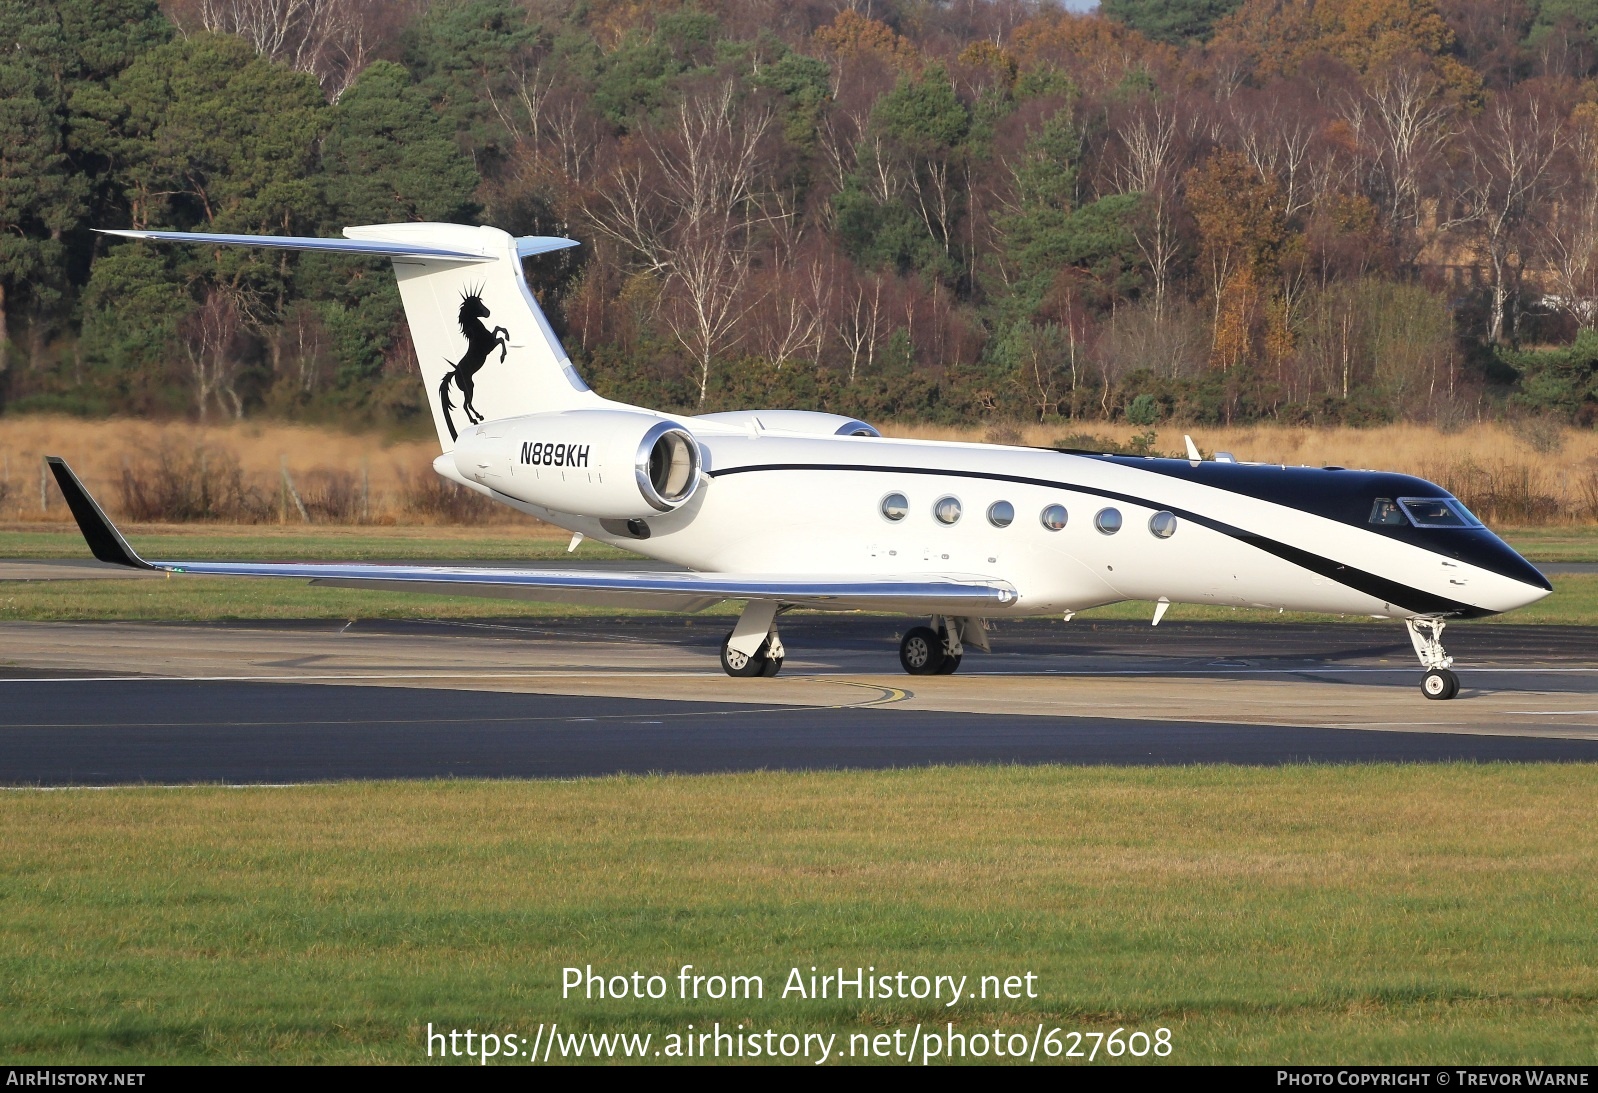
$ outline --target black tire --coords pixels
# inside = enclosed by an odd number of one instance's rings
[[[1430,700],[1448,700],[1454,698],[1459,688],[1458,678],[1454,673],[1446,669],[1435,669],[1427,672],[1423,678],[1422,685],[1423,694]]]
[[[939,672],[946,658],[943,649],[943,638],[929,627],[920,626],[909,629],[901,640],[900,656],[902,668],[910,675],[933,675]]]
[[[750,657],[746,657],[730,649],[729,644],[733,634],[729,634],[721,649],[721,661],[724,671],[730,676],[740,678],[756,677],[765,674],[767,659],[762,652]]]
[[[945,654],[943,662],[940,666],[937,674],[950,675],[956,672],[962,660],[962,655],[952,655]]]
[[[784,658],[780,657],[771,657],[767,656],[762,658],[764,664],[761,675],[765,677],[775,677],[780,672]]]

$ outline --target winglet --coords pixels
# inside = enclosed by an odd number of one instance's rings
[[[95,558],[101,561],[141,569],[156,569],[137,555],[84,487],[63,458],[54,456],[45,456],[46,461],[54,476],[62,494]]]
[[[1188,459],[1193,462],[1202,462],[1202,456],[1195,444],[1190,435],[1184,434],[1184,440]]]

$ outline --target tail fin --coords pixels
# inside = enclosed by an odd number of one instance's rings
[[[357,253],[390,257],[398,280],[401,296],[442,449],[450,452],[460,430],[470,424],[529,413],[563,410],[604,403],[579,377],[528,287],[520,264],[524,257],[577,245],[575,241],[557,237],[515,237],[495,228],[429,223],[345,227],[346,240],[333,239],[143,231],[106,232],[139,239]],[[452,400],[451,386],[461,397]]]

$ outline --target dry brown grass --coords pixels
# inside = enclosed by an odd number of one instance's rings
[[[87,421],[55,415],[0,418],[0,521],[68,521],[70,517],[54,484],[41,478],[43,455],[63,455],[93,493],[117,515],[145,521],[218,520],[231,523],[306,522],[282,486],[285,467],[311,522],[402,524],[538,522],[446,484],[430,468],[439,450],[434,440],[398,440],[376,433],[350,433],[328,428],[252,422],[208,426],[128,420]]]
[[[408,440],[315,427],[250,422],[211,426],[41,416],[0,419],[0,521],[66,521],[69,517],[52,483],[41,506],[41,456],[64,455],[90,488],[120,516],[149,520],[205,519],[232,522],[300,523],[301,515],[282,491],[280,467],[286,466],[313,522],[421,525],[535,521],[446,487],[430,469],[438,448],[433,440]],[[1189,432],[1205,452],[1230,451],[1240,459],[1297,465],[1377,468],[1420,475],[1446,485],[1493,524],[1598,523],[1598,432],[1533,423],[1482,424],[1447,432],[1429,426],[1399,425],[1370,428],[1213,427],[1164,423],[1156,428],[1155,450],[1173,454],[1182,451],[1182,435]],[[1085,422],[1069,426],[1006,425],[1002,430],[885,424],[882,431],[893,436],[1050,446],[1073,432],[1123,442],[1147,430],[1121,423]],[[163,459],[179,471],[195,471],[203,451],[215,501],[195,502],[191,481],[162,481],[157,474]],[[146,504],[128,477],[145,489]]]

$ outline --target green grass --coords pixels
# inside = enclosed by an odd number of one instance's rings
[[[1555,526],[1549,527],[1498,529],[1500,535],[1528,560],[1542,562],[1598,563],[1598,527],[1586,526]]]
[[[0,621],[177,620],[423,618],[541,617],[651,614],[637,609],[602,608],[491,598],[433,596],[398,592],[314,587],[303,581],[241,578],[175,577],[167,579],[118,580],[114,579],[0,582]],[[1555,593],[1535,605],[1485,621],[1549,625],[1598,625],[1598,573],[1554,576]],[[1241,622],[1370,622],[1366,616],[1333,616],[1174,603],[1164,618],[1173,622],[1214,621]],[[1080,613],[1081,620],[1151,620],[1153,603],[1129,601]],[[734,614],[738,605],[732,601],[711,609],[710,614]]]
[[[1468,626],[1482,622],[1496,624],[1575,625],[1598,625],[1598,574],[1561,574],[1550,577],[1556,591],[1537,603],[1502,615],[1450,624]],[[1265,622],[1372,622],[1368,615],[1332,616],[1309,613],[1182,604],[1172,604],[1165,615],[1166,620],[1188,622],[1198,621]],[[1152,618],[1154,602],[1126,601],[1080,613],[1077,617],[1084,620],[1122,619],[1149,622]]]
[[[478,527],[437,527],[221,525],[195,524],[191,525],[126,525],[123,530],[135,548],[149,557],[200,560],[273,559],[334,560],[430,560],[551,558],[565,556],[568,537],[554,529],[513,524]],[[1505,539],[1532,562],[1598,562],[1598,528],[1561,526],[1556,527],[1499,529]],[[0,526],[0,558],[69,558],[90,556],[73,525],[13,523]],[[634,556],[602,543],[588,541],[576,551],[575,558],[621,558]]]
[[[132,547],[147,558],[179,560],[495,560],[571,558],[575,561],[637,557],[603,543],[588,541],[568,556],[569,536],[557,529],[516,525],[493,525],[482,527],[439,527],[219,525],[128,525],[122,528]],[[0,558],[90,558],[82,537],[71,524],[13,524],[0,526]]]
[[[0,583],[0,620],[207,620],[268,618],[536,617],[648,613],[517,601],[316,588],[302,582],[191,578],[158,585],[144,581]],[[637,557],[602,543],[584,542],[574,554],[566,552],[567,539],[540,528],[512,525],[473,528],[431,527],[228,526],[199,524],[178,526],[134,525],[126,530],[133,545],[147,557],[200,560],[461,560],[569,559],[576,566],[588,561]],[[1495,619],[1510,623],[1598,625],[1598,575],[1574,574],[1555,577],[1556,593],[1538,604]],[[89,557],[78,532],[64,525],[0,525],[0,557],[25,558]],[[1534,528],[1505,531],[1513,545],[1539,560],[1598,561],[1598,529]],[[1165,616],[1173,621],[1328,621],[1332,616],[1179,604]],[[1131,601],[1081,613],[1083,619],[1149,620],[1155,605]]]
[[[650,611],[467,596],[442,596],[388,591],[316,587],[300,580],[194,577],[174,577],[166,579],[113,580],[62,580],[0,583],[0,621],[208,621],[270,619],[449,618],[511,618],[656,614]],[[724,605],[708,613],[727,613],[733,609]]]
[[[872,1032],[947,1022],[975,1029],[1172,1029],[1176,1062],[1591,1062],[1598,1053],[1598,826],[1591,823],[1598,769],[1582,764],[1168,769],[958,768],[887,772],[628,778],[558,782],[396,783],[290,788],[13,792],[0,796],[0,1052],[9,1063],[423,1061],[425,1025],[533,1033],[540,1021],[560,1021],[565,1030],[676,1032],[715,1021],[788,1031]],[[782,1000],[774,996],[792,966],[971,975],[1036,973],[1041,997],[944,1009],[929,1003]],[[563,966],[672,976],[686,962],[704,971],[764,975],[765,1002],[561,1001]]]

